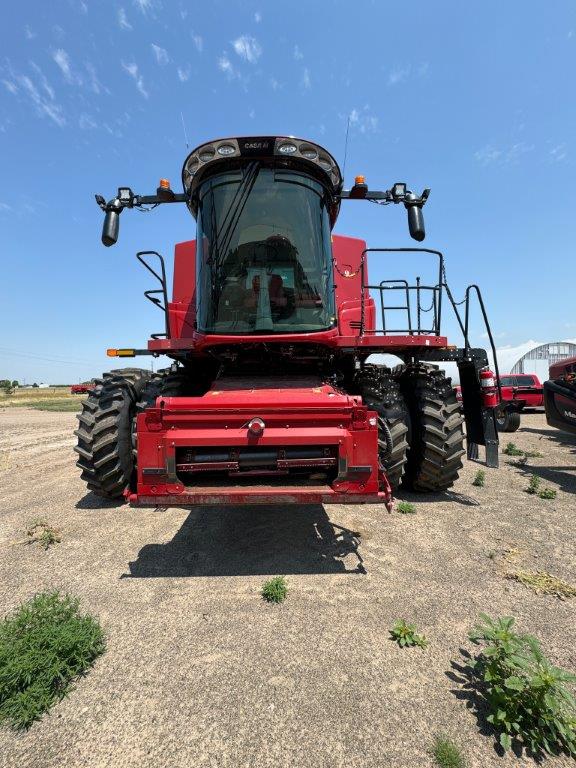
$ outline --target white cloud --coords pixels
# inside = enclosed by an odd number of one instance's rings
[[[475,159],[483,165],[488,165],[498,161],[502,154],[502,151],[495,148],[491,145],[488,145],[475,152]]]
[[[293,51],[293,56],[295,60],[301,60],[305,57],[304,56],[298,45],[295,45]]]
[[[310,89],[311,87],[311,82],[310,73],[307,67],[303,70],[302,77],[302,86],[306,89]]]
[[[11,206],[8,204],[1,202],[0,203],[0,210],[8,211],[13,210]]]
[[[64,49],[58,49],[52,52],[52,57],[55,62],[60,69],[66,80],[71,84],[74,80],[70,65],[70,61],[69,57],[67,53]]]
[[[145,88],[143,78],[140,74],[138,67],[136,63],[126,63],[122,61],[122,66],[124,69],[134,81],[136,85],[137,89],[143,97],[148,98],[148,93]]]
[[[119,7],[117,16],[119,27],[126,30],[132,30],[132,25],[129,23],[125,9],[123,7]]]
[[[515,163],[524,155],[531,152],[535,150],[535,145],[531,145],[525,142],[518,142],[511,146],[505,155],[505,161],[508,163]]]
[[[152,42],[151,47],[155,56],[157,63],[162,66],[166,65],[169,61],[168,52],[163,48],[153,43]]]
[[[255,111],[253,108],[249,113],[250,120],[255,118]]]
[[[276,91],[277,90],[281,87],[279,82],[273,77],[271,77],[269,81],[271,86],[272,90]]]
[[[368,133],[377,133],[379,120],[375,115],[371,114],[369,105],[365,105],[363,109],[353,108],[348,116],[351,125],[352,125],[363,134]]]
[[[31,62],[31,66],[37,74],[43,89],[50,99],[54,101],[55,95],[54,90],[48,81],[40,67],[33,62]]]
[[[388,80],[388,85],[393,86],[397,85],[407,80],[410,75],[411,71],[410,65],[405,67],[396,67],[389,73]]]
[[[236,76],[236,72],[234,68],[227,55],[224,53],[218,60],[218,65],[219,69],[227,75],[231,79]]]
[[[19,75],[16,79],[18,84],[31,101],[40,116],[49,118],[59,127],[63,127],[66,123],[62,108],[48,95],[48,98],[44,97],[29,77],[25,75]]]
[[[145,15],[146,15],[148,11],[152,9],[152,0],[133,0],[135,6]]]
[[[15,95],[18,91],[18,88],[15,83],[9,80],[3,79],[2,82],[6,88],[9,92]]]
[[[239,37],[231,43],[237,55],[241,58],[250,63],[254,63],[258,60],[262,53],[262,49],[256,38],[244,35]]]
[[[259,23],[262,21],[262,17],[261,13],[257,11],[254,15],[254,19],[255,23]]]
[[[90,87],[93,92],[98,95],[102,92],[110,93],[109,89],[101,83],[97,75],[96,70],[94,66],[91,62],[86,62],[85,66],[90,78]]]
[[[79,127],[83,130],[90,130],[95,129],[99,126],[97,124],[91,116],[85,113],[81,113],[79,120]]]
[[[203,37],[198,34],[193,33],[195,32],[191,32],[192,40],[196,48],[199,53],[202,53],[203,49]]]
[[[189,80],[190,74],[190,68],[189,66],[185,69],[181,69],[183,68],[178,67],[177,72],[180,82],[186,82]]]
[[[37,33],[33,32],[27,24],[24,28],[24,33],[27,40],[31,40],[34,39],[37,35]]]
[[[561,162],[566,159],[568,154],[566,149],[566,145],[564,142],[553,147],[549,152],[550,157],[553,162]]]
[[[535,145],[524,142],[518,142],[506,148],[497,148],[492,145],[487,145],[474,153],[476,160],[485,166],[497,163],[501,165],[518,163],[521,158],[526,154],[534,151]]]

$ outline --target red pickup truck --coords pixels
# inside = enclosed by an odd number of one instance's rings
[[[543,389],[543,385],[535,374],[502,374],[499,377],[503,401],[523,401],[521,407],[543,407],[544,403]],[[461,389],[459,385],[455,387],[457,399],[462,401]]]
[[[543,384],[535,374],[504,374],[499,377],[502,393],[502,400],[525,400],[524,407],[543,407],[544,403]]]
[[[499,431],[508,432],[516,431],[520,425],[520,411],[527,407],[531,408],[544,406],[544,396],[543,385],[535,374],[500,374],[499,379],[502,397],[502,402],[514,402],[514,408],[504,411],[497,416],[496,421]],[[462,402],[461,387],[455,386],[456,396],[459,402]]]

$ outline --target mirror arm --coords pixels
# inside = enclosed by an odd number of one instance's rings
[[[96,202],[105,214],[102,232],[102,241],[105,246],[109,247],[117,242],[119,231],[119,216],[125,208],[132,208],[150,205],[154,207],[161,204],[187,202],[188,196],[183,193],[175,193],[169,188],[159,187],[154,195],[135,195],[129,187],[120,187],[116,197],[106,203],[104,196],[95,195]]]

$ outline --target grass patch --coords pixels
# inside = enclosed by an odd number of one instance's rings
[[[81,401],[78,399],[63,399],[35,401],[31,403],[23,404],[22,407],[29,407],[36,410],[45,411],[72,412],[78,411],[81,406]]]
[[[500,746],[507,752],[515,744],[527,748],[537,759],[545,753],[557,755],[564,752],[576,758],[576,702],[567,686],[576,682],[576,676],[551,664],[544,654],[538,640],[531,635],[515,633],[513,617],[491,618],[481,613],[481,623],[474,628],[468,637],[482,648],[469,665],[480,695],[490,711],[487,720],[495,728]]]
[[[526,571],[513,571],[505,574],[506,578],[516,581],[531,589],[538,594],[544,594],[551,595],[563,600],[576,597],[576,587],[544,571],[538,571],[534,572]]]
[[[520,449],[512,442],[508,442],[506,446],[503,450],[503,453],[509,456],[524,456],[524,452]]]
[[[415,625],[406,623],[404,620],[397,620],[393,626],[389,631],[390,637],[401,647],[409,647],[418,646],[425,649],[429,643],[425,636],[417,633]]]
[[[525,464],[529,458],[540,458],[544,455],[537,451],[525,451],[520,449],[512,442],[508,442],[506,446],[503,450],[503,453],[509,456],[521,457],[520,458],[518,463]]]
[[[51,526],[46,521],[41,520],[33,522],[28,528],[27,533],[28,538],[27,543],[31,544],[37,542],[46,550],[54,544],[61,542],[62,538],[60,530]]]
[[[92,616],[79,614],[79,600],[69,596],[60,596],[58,592],[39,594],[19,607],[12,615],[4,619],[0,625],[0,723],[6,723],[17,729],[27,729],[46,712],[51,706],[69,693],[73,680],[86,673],[96,659],[105,649],[104,633],[96,620]]]
[[[538,493],[539,498],[544,499],[555,499],[557,495],[557,490],[547,487],[543,489]]]
[[[271,579],[264,583],[261,592],[262,598],[268,602],[277,603],[283,602],[286,598],[288,590],[286,580],[282,575]]]
[[[485,482],[486,474],[484,470],[478,470],[471,485],[478,487],[485,487]]]
[[[396,508],[399,513],[404,514],[412,514],[416,513],[415,505],[409,502],[402,501],[398,503]]]
[[[450,738],[442,736],[436,736],[431,752],[436,764],[442,768],[465,768],[465,762],[459,747]]]
[[[533,474],[530,478],[529,485],[526,491],[529,494],[534,495],[538,493],[539,488],[541,481],[538,476]]]

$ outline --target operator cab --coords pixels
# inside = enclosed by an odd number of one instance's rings
[[[197,322],[199,331],[211,334],[256,334],[317,332],[333,328],[336,323],[334,300],[331,230],[337,215],[342,182],[338,165],[325,150],[308,142],[282,137],[224,140],[201,146],[190,154],[184,165],[183,180],[191,211],[197,220]]]

